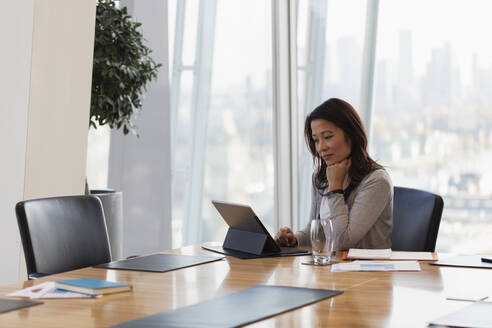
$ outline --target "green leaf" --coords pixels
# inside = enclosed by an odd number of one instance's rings
[[[112,128],[123,129],[124,134],[132,133],[138,136],[133,120],[135,120],[142,106],[143,94],[150,82],[158,77],[158,68],[163,65],[155,62],[149,55],[153,51],[145,45],[145,40],[140,30],[142,24],[135,21],[129,16],[126,8],[116,8],[114,0],[98,0],[96,12],[96,18],[91,99],[89,126],[96,127],[96,121],[101,125],[107,124]]]

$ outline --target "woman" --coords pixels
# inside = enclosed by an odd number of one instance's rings
[[[367,154],[367,139],[362,122],[353,107],[343,100],[331,98],[313,110],[305,120],[305,138],[309,149],[313,157],[314,167],[310,222],[318,217],[332,220],[335,239],[334,250],[346,250],[350,248],[391,248],[391,237],[393,217],[393,186],[388,173]],[[304,229],[294,234],[288,227],[281,228],[275,239],[280,246],[310,245],[309,224]]]

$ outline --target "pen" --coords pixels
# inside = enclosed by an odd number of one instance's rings
[[[483,262],[492,263],[492,257],[482,257],[481,260]]]

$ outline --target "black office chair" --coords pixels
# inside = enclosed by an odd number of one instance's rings
[[[15,209],[26,261],[28,275],[30,279],[103,263],[111,261],[110,245],[101,201],[96,196],[65,196],[22,201],[16,204]]]
[[[393,217],[394,217],[392,237],[392,249],[404,251],[421,251],[434,252],[443,208],[443,200],[441,196],[424,191],[415,189],[400,187],[394,187]]]

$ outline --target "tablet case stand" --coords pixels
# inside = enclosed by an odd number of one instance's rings
[[[246,205],[236,204],[217,201],[211,201],[229,227],[226,236],[222,245],[202,245],[203,249],[243,259],[251,259],[263,257],[310,255],[309,251],[299,249],[290,247],[279,247],[270,234],[250,207]]]
[[[275,248],[271,248],[268,242],[268,236],[264,234],[230,228],[229,228],[222,247],[238,251],[257,255],[261,255],[265,253],[275,252]]]
[[[202,245],[202,248],[211,251],[243,259],[251,259],[263,257],[280,256],[289,256],[310,255],[310,252],[299,249],[296,252],[282,253],[270,236],[265,234],[241,230],[233,228],[229,228],[225,238],[224,243],[220,246],[206,245]]]

